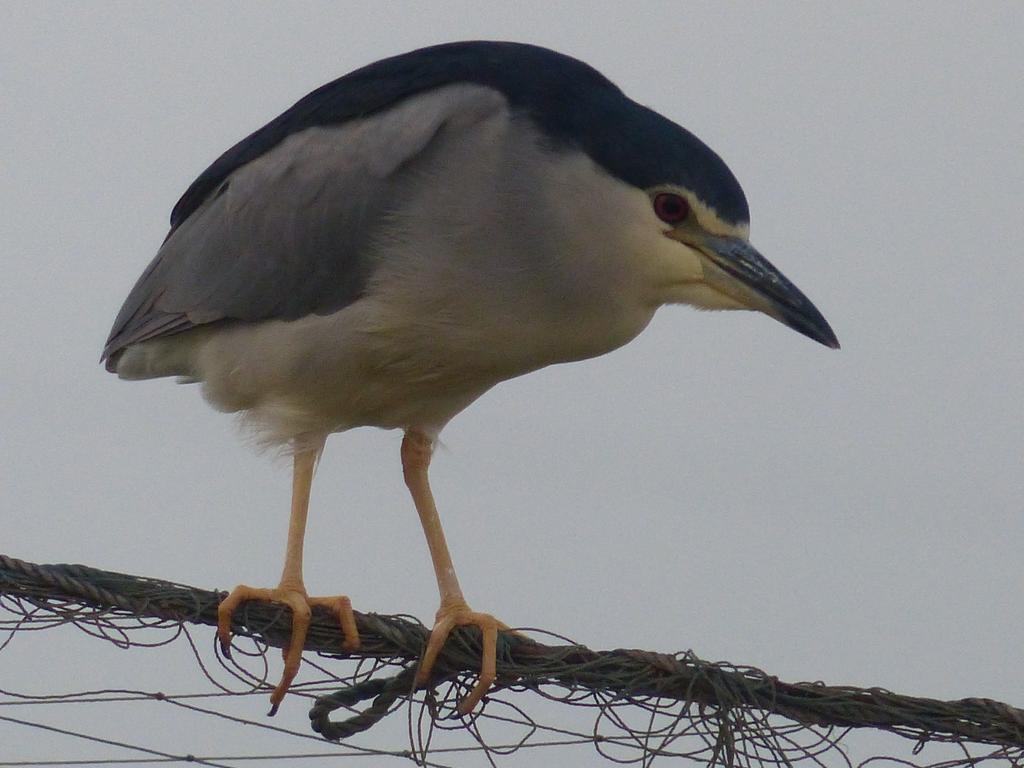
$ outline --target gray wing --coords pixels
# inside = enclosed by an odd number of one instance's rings
[[[332,313],[355,301],[363,292],[373,266],[368,247],[386,218],[402,201],[401,177],[446,126],[465,123],[467,114],[478,119],[507,106],[503,98],[490,88],[454,84],[409,98],[383,112],[330,127],[311,127],[291,135],[265,153],[231,172],[197,209],[173,229],[129,295],[115,321],[103,353],[108,369],[114,370],[119,352],[129,345],[223,320],[295,319],[306,315]]]

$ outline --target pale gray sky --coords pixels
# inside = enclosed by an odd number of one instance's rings
[[[1018,296],[1024,276],[1020,229],[1024,200],[1023,9],[1019,3],[820,3],[464,3],[432,4],[3,4],[0,28],[0,283],[3,552],[37,562],[71,561],[210,587],[273,583],[279,574],[291,487],[288,466],[249,450],[228,417],[211,412],[195,389],[161,381],[127,384],[106,373],[96,360],[119,304],[165,235],[169,211],[181,192],[220,152],[319,84],[373,60],[432,43],[469,38],[515,39],[547,45],[593,63],[632,96],[696,132],[728,161],[750,198],[753,242],[813,299],[836,330],[844,349],[833,353],[761,316],[666,309],[634,343],[602,359],[548,369],[495,388],[447,428],[431,478],[468,600],[511,624],[547,627],[596,648],[693,649],[703,657],[756,665],[785,678],[871,685],[940,698],[987,696],[1023,705],[1024,472],[1024,324]],[[362,430],[332,438],[315,485],[306,553],[307,585],[316,593],[348,592],[358,609],[432,616],[436,590],[425,545],[400,475],[397,433]],[[108,687],[197,690],[181,651],[120,652],[69,630],[22,637],[0,655],[0,688],[37,693]],[[202,753],[285,751],[292,746],[202,719],[139,708],[120,713],[141,744]],[[0,723],[0,761],[124,755]],[[74,724],[102,735],[118,734],[108,710],[77,708]],[[306,706],[287,700],[276,724],[306,730]],[[402,727],[390,733],[361,743],[402,748]],[[20,706],[26,719],[58,721],[57,713]],[[583,749],[565,764],[597,764],[597,756]],[[546,764],[539,753],[506,761],[510,765]]]

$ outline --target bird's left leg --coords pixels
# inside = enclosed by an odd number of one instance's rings
[[[430,552],[441,597],[441,604],[417,674],[416,683],[421,686],[429,681],[433,666],[452,628],[462,625],[475,625],[480,628],[483,642],[481,665],[478,681],[471,692],[458,705],[459,714],[468,714],[492,685],[496,676],[496,643],[498,630],[508,630],[507,626],[488,614],[473,611],[464,599],[451,558],[428,480],[428,469],[433,447],[432,440],[422,432],[408,430],[404,437],[401,450],[404,478],[411,494],[422,524]]]
[[[354,616],[349,598],[345,596],[323,597],[309,597],[305,589],[302,570],[303,548],[311,486],[317,462],[325,441],[319,440],[314,447],[296,451],[294,456],[292,502],[284,568],[278,588],[261,589],[239,584],[218,606],[218,635],[222,650],[226,656],[230,656],[231,619],[234,611],[243,602],[249,600],[264,600],[285,603],[292,611],[292,633],[289,645],[284,651],[285,667],[280,681],[272,693],[270,715],[275,714],[298,671],[310,621],[312,606],[323,605],[337,617],[345,637],[343,648],[348,651],[357,650],[360,643]]]

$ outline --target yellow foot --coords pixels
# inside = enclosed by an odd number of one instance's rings
[[[434,664],[450,633],[456,626],[473,625],[480,627],[482,635],[482,652],[481,667],[477,683],[472,690],[458,705],[458,712],[462,715],[469,714],[492,685],[496,676],[496,642],[498,630],[509,630],[508,626],[499,621],[489,614],[475,612],[463,601],[442,604],[436,615],[436,619],[416,677],[416,685],[425,685],[429,680]]]
[[[309,597],[302,586],[295,588],[281,587],[270,589],[261,589],[239,584],[218,606],[218,636],[223,654],[230,659],[231,621],[233,613],[241,603],[250,600],[274,601],[286,604],[292,611],[292,633],[289,645],[283,652],[285,664],[281,680],[272,692],[270,716],[275,714],[298,671],[311,616],[312,607],[320,605],[325,607],[338,618],[345,637],[342,648],[351,653],[359,648],[360,642],[354,615],[349,598],[344,596],[322,597]]]

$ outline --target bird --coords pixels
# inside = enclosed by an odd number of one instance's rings
[[[361,642],[348,596],[310,597],[303,581],[303,545],[313,474],[328,436],[362,426],[403,430],[400,454],[405,483],[424,530],[441,600],[415,679],[425,686],[449,634],[457,625],[480,628],[482,653],[477,681],[457,709],[470,714],[495,681],[497,633],[509,629],[501,620],[470,608],[458,580],[429,483],[428,469],[439,434],[454,416],[500,382],[549,366],[606,354],[635,338],[663,305],[761,312],[828,348],[839,348],[836,335],[812,301],[751,245],[746,195],[724,160],[686,128],[630,98],[600,71],[569,55],[531,44],[475,40],[434,45],[370,63],[318,88],[219,156],[187,189],[171,211],[169,232],[118,312],[101,357],[107,369],[126,381],[165,377],[198,384],[206,401],[220,411],[237,413],[258,441],[291,456],[293,484],[284,567],[276,588],[237,587],[219,604],[218,638],[229,654],[232,613],[246,600],[274,600],[290,607],[294,621],[281,679],[270,696],[275,713],[298,671],[312,607],[325,605],[342,627],[345,651],[355,652]]]

